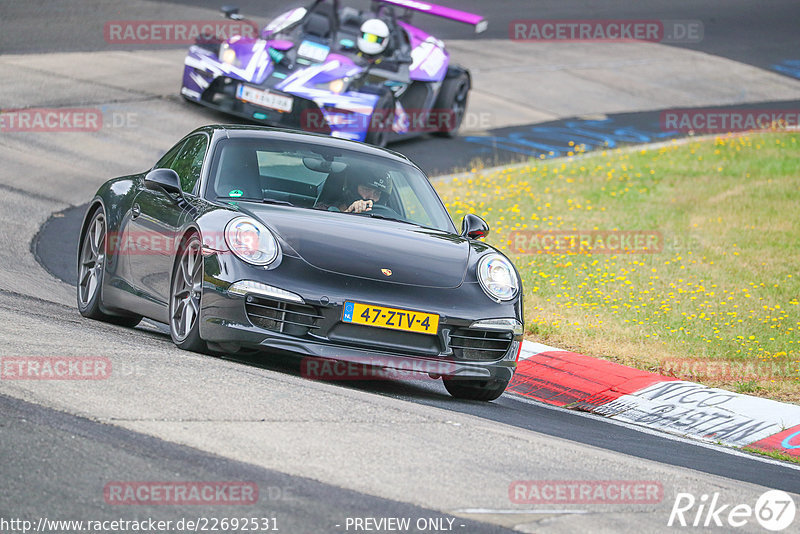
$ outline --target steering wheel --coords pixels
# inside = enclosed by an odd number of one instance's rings
[[[399,219],[401,219],[400,214],[393,209],[385,205],[379,204],[373,204],[372,209],[361,213],[365,214],[369,214],[373,213],[379,215]]]

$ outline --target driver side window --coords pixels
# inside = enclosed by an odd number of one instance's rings
[[[153,169],[166,168],[173,168],[171,166],[175,159],[178,153],[185,143],[186,142],[181,141],[173,147],[163,156],[159,160],[155,165]]]
[[[180,179],[181,187],[185,193],[193,194],[196,185],[200,177],[202,169],[203,162],[208,144],[208,139],[206,135],[201,134],[189,138],[183,146],[180,152],[169,167],[176,171]]]

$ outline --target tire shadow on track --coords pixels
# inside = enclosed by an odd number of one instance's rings
[[[303,364],[303,357],[295,354],[273,351],[245,354],[226,354],[218,357],[237,363],[297,377],[308,381],[328,383],[335,386],[376,394],[393,397],[409,397],[419,401],[430,403],[439,403],[449,401],[456,403],[471,403],[455,399],[446,392],[440,380],[435,380],[418,373],[409,373],[403,374],[404,378],[390,378],[396,374],[383,373],[381,369],[375,368],[373,376],[388,376],[388,378],[365,379],[355,378],[348,378],[336,379],[326,376],[309,376]],[[361,377],[371,372],[359,366],[357,371]]]

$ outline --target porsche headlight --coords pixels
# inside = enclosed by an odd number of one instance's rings
[[[240,63],[236,55],[235,51],[227,42],[223,42],[220,46],[219,57],[222,62],[234,66],[239,67]]]
[[[507,301],[512,299],[517,295],[519,288],[519,282],[515,270],[509,261],[504,257],[498,254],[489,254],[481,259],[478,265],[478,278],[481,285],[486,294],[491,298],[498,301]]]
[[[278,244],[272,233],[261,223],[250,217],[237,217],[230,221],[225,228],[225,242],[235,255],[247,263],[259,266],[266,266],[273,262],[278,256]]]

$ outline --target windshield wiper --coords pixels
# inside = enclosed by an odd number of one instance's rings
[[[282,200],[266,198],[265,198],[260,202],[267,204],[283,205],[288,206],[295,206],[291,202]]]
[[[368,216],[372,218],[387,220],[418,226],[418,225],[412,222],[406,220],[374,213],[368,210],[360,213],[356,213],[356,215]]]

